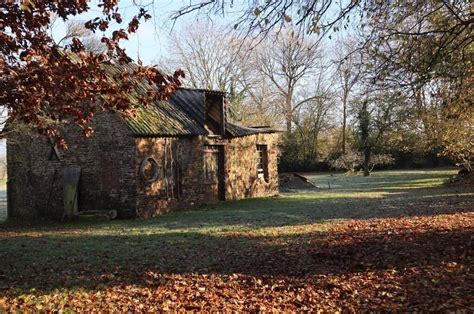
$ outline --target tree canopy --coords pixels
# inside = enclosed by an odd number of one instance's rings
[[[225,89],[229,93],[231,117],[242,122],[272,124],[285,128],[291,147],[300,146],[302,150],[288,149],[308,159],[336,158],[357,146],[357,105],[368,99],[370,108],[383,108],[395,98],[399,109],[392,112],[389,121],[393,121],[373,147],[374,151],[392,149],[423,150],[446,156],[470,169],[474,153],[472,140],[473,90],[474,19],[470,2],[462,0],[394,1],[348,0],[306,0],[240,1],[224,0],[188,1],[171,16],[172,20],[203,13],[211,18],[218,14],[228,16],[226,28],[212,30],[212,26],[204,33],[197,27],[172,39],[176,58],[166,68],[168,75],[154,67],[143,65],[139,60],[126,70],[113,74],[105,72],[103,65],[109,62],[126,65],[132,62],[122,43],[139,30],[140,23],[153,17],[148,11],[155,1],[142,5],[134,0],[129,10],[135,10],[135,15],[126,21],[121,14],[117,0],[100,0],[95,8],[86,0],[51,1],[24,0],[1,2],[0,7],[0,101],[7,110],[11,121],[19,120],[38,129],[41,134],[58,137],[58,142],[65,145],[57,131],[57,124],[66,121],[73,122],[83,128],[85,135],[91,135],[90,121],[98,111],[111,110],[133,115],[134,103],[129,96],[137,80],[146,80],[153,88],[137,93],[138,101],[146,104],[169,96],[181,83],[185,72],[174,69],[184,66],[193,86]],[[56,43],[48,30],[56,18],[68,23],[70,30],[67,40]],[[84,22],[71,21],[74,17],[87,12],[96,16]],[[100,34],[100,45],[86,34]],[[334,43],[324,46],[321,42],[328,39]],[[371,121],[379,121],[379,117],[371,115]],[[369,114],[377,115],[380,110],[371,110]]]
[[[331,59],[335,64],[340,83],[339,92],[342,104],[342,129],[336,131],[341,137],[333,150],[335,157],[346,152],[347,120],[352,118],[353,130],[360,129],[360,111],[355,104],[363,102],[363,98],[370,100],[369,121],[380,121],[378,114],[391,103],[396,103],[397,110],[391,111],[387,121],[392,121],[386,131],[378,134],[379,144],[367,145],[376,150],[398,142],[400,149],[404,150],[432,152],[461,163],[470,170],[474,154],[473,131],[473,91],[474,19],[470,1],[459,0],[397,1],[372,1],[368,0],[346,1],[324,0],[320,1],[306,0],[245,1],[237,3],[225,0],[192,1],[174,14],[173,18],[178,19],[191,13],[227,14],[237,7],[242,11],[232,22],[235,30],[247,37],[253,37],[264,43],[276,34],[283,35],[290,29],[298,38],[302,36],[334,39],[340,33],[345,40],[333,46],[339,56]],[[290,135],[291,154],[295,154],[294,146],[309,145],[298,132]],[[291,124],[295,118],[301,119],[301,111],[287,111],[286,123],[287,135],[293,130]],[[272,57],[283,45],[273,38]],[[270,70],[272,77],[284,68],[280,66]],[[303,64],[301,57],[295,64]],[[335,52],[325,51],[326,56]]]

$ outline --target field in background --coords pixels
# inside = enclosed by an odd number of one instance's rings
[[[448,187],[441,185],[455,170],[431,170],[427,171],[387,171],[374,173],[369,177],[320,174],[306,174],[320,189],[283,193],[280,197],[220,203],[197,210],[172,212],[157,218],[145,220],[89,221],[64,224],[43,222],[37,225],[8,223],[0,224],[0,257],[3,267],[0,271],[0,309],[25,309],[44,310],[65,309],[83,311],[91,308],[113,310],[205,309],[250,310],[305,310],[317,308],[333,311],[340,309],[365,310],[442,310],[465,309],[472,305],[472,250],[474,195],[473,187]]]
[[[359,174],[355,175],[348,175],[341,173],[334,174],[326,173],[308,173],[303,175],[308,177],[312,183],[324,190],[331,189],[337,191],[347,191],[354,192],[358,191],[362,192],[367,191],[383,191],[388,192],[399,189],[404,189],[423,188],[439,186],[445,181],[447,177],[455,175],[459,169],[431,169],[427,170],[405,170],[383,171],[373,172],[370,176],[366,177]]]

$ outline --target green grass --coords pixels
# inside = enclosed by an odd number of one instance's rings
[[[354,192],[381,191],[403,189],[424,188],[440,186],[446,178],[455,174],[456,170],[416,170],[394,171],[386,171],[374,172],[370,176],[365,177],[359,174],[355,175],[351,175],[339,174],[331,176],[330,174],[307,174],[310,181],[324,190],[329,190],[329,186],[336,191]]]
[[[187,273],[191,272],[214,273],[273,273],[277,269],[266,269],[265,262],[328,230],[334,222],[350,219],[363,219],[417,215],[434,215],[462,210],[472,210],[473,188],[446,187],[442,185],[443,181],[455,172],[451,170],[432,170],[428,171],[388,171],[372,173],[371,177],[318,174],[307,176],[321,189],[285,193],[278,197],[255,199],[221,203],[196,210],[178,211],[148,220],[85,221],[63,224],[42,222],[36,225],[24,226],[9,222],[0,225],[0,258],[2,266],[0,273],[0,289],[2,277],[7,285],[13,284],[19,293],[33,293],[31,289],[46,291],[57,289],[97,289],[107,284],[107,280],[102,281],[101,276],[114,270],[135,268],[155,270],[164,273]],[[297,263],[305,264],[307,256],[300,254]]]

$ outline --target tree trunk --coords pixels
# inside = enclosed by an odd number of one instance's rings
[[[288,95],[286,98],[285,109],[286,131],[287,134],[291,134],[291,124],[293,116],[292,108],[291,103],[291,95]]]
[[[285,113],[286,131],[288,135],[291,134],[292,128],[292,120],[293,116],[292,105],[292,90],[290,89],[287,94],[285,98]]]
[[[369,161],[370,163],[371,147],[367,145],[366,145],[364,149],[364,155],[363,166],[364,176],[369,176],[370,174]]]
[[[347,111],[347,99],[346,95],[344,95],[343,102],[343,115],[342,134],[342,154],[345,154],[346,150],[346,129]]]
[[[369,165],[372,145],[370,139],[370,127],[371,119],[370,114],[368,110],[368,102],[364,101],[358,115],[359,125],[359,131],[360,141],[362,145],[364,157],[363,158],[363,164],[364,176],[369,176],[370,172]]]
[[[317,160],[318,156],[318,148],[319,136],[319,132],[316,132],[314,136],[313,144],[312,147],[313,149],[312,154],[312,158],[313,160]]]
[[[287,113],[285,118],[286,120],[286,131],[288,135],[291,134],[292,124],[291,114]]]

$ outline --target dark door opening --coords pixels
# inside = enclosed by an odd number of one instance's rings
[[[225,199],[225,173],[224,169],[225,165],[224,158],[224,146],[218,146],[218,182],[218,197],[220,201],[224,201]]]
[[[204,152],[204,169],[205,183],[210,186],[207,192],[210,200],[218,200],[222,201],[225,200],[225,170],[224,151],[224,147],[220,145],[206,145]]]

